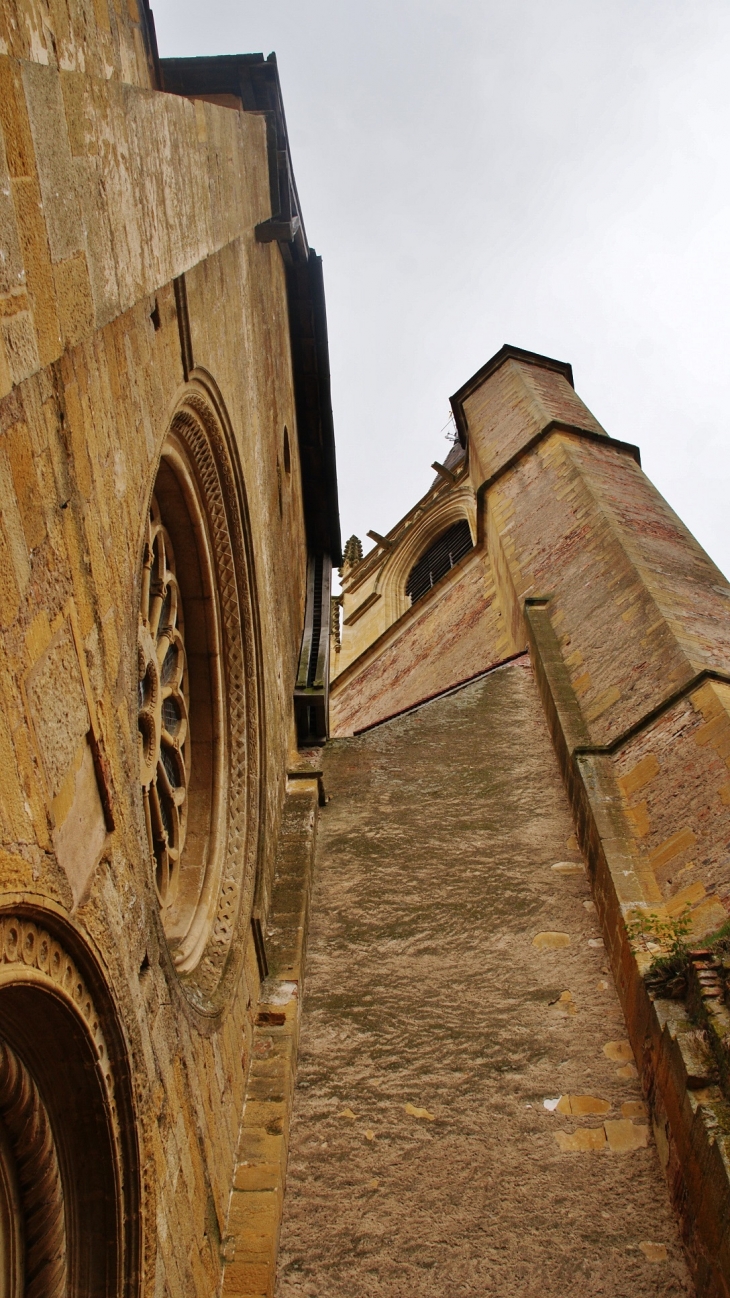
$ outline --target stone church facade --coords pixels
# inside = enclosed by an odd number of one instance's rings
[[[575,394],[569,365],[506,347],[453,397],[458,441],[426,497],[364,558],[354,542],[341,554],[322,268],[304,233],[274,56],[159,60],[151,14],[144,0],[5,0],[0,6],[0,818],[0,1292],[16,1298],[273,1294],[284,1197],[318,819],[329,813],[320,757],[328,731],[342,746],[510,663],[530,663],[568,794],[630,1040],[699,1293],[729,1294],[727,1021],[720,933],[730,910],[730,586],[640,471],[638,449],[610,438]],[[647,983],[660,925],[689,916],[691,948],[679,990]],[[343,562],[343,592],[331,641],[330,571]],[[638,914],[659,917],[629,941]]]
[[[680,1221],[699,1294],[727,1294],[727,1079],[730,1022],[724,992],[730,891],[728,836],[730,829],[730,585],[642,472],[638,448],[610,437],[577,396],[570,365],[505,345],[451,400],[458,440],[425,497],[366,554],[354,536],[346,545],[341,595],[333,613],[330,733],[344,747],[391,730],[397,752],[396,723],[452,696],[468,707],[469,689],[506,664],[529,661],[573,813],[576,837],[567,843],[582,853],[635,1064],[649,1103],[658,1154]],[[489,764],[490,728],[484,724],[474,741],[474,765]],[[690,954],[661,973],[652,964],[678,941]],[[465,792],[461,809],[465,826],[474,819],[473,795]],[[568,932],[537,934],[539,941],[569,944]],[[441,755],[444,787],[449,781],[448,760]]]
[[[340,559],[321,262],[307,244],[293,177],[275,62],[261,57],[160,66],[149,13],[137,3],[30,3],[0,7],[2,166],[0,631],[2,635],[0,940],[2,1293],[213,1294],[221,1284],[243,1106],[265,976],[274,873],[292,815],[305,838],[318,800],[317,779],[299,771],[297,727],[321,727],[325,694],[314,584],[328,605],[329,561]]]

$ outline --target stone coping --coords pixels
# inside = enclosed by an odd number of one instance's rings
[[[286,1177],[289,1131],[294,1093],[311,885],[322,772],[301,770],[288,773],[290,782],[284,810],[266,939],[269,975],[262,984],[254,1024],[251,1057],[228,1215],[227,1231],[221,1245],[225,1264],[221,1298],[273,1298],[276,1275],[276,1265]]]

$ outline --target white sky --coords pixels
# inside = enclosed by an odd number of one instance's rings
[[[432,459],[445,457],[449,396],[506,341],[573,363],[576,389],[611,435],[641,445],[643,467],[724,571],[730,576],[730,390],[730,257],[728,251],[730,84],[730,5],[724,0],[372,0],[152,0],[161,56],[254,52],[277,53],[296,176],[310,244],[324,257],[343,536],[388,530],[430,485]]]

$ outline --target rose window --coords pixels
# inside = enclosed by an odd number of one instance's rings
[[[188,734],[188,686],[182,603],[177,579],[173,546],[161,517],[157,499],[153,496],[148,518],[143,565],[138,650],[138,715],[140,770],[147,834],[154,865],[157,896],[163,910],[174,904],[179,887],[180,865],[186,834],[190,766]]]
[[[140,845],[157,897],[164,942],[163,964],[176,975],[190,1006],[209,1022],[221,1009],[236,981],[243,956],[261,849],[261,720],[259,711],[258,624],[252,596],[251,549],[243,483],[229,453],[228,430],[219,423],[217,410],[198,383],[189,385],[162,444],[148,508],[142,519],[138,589],[138,655],[136,672],[140,794]]]

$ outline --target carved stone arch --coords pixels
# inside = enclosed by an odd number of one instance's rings
[[[49,1115],[33,1076],[10,1045],[0,1038],[0,1120],[3,1129],[4,1181],[12,1182],[15,1218],[10,1227],[10,1252],[16,1254],[11,1263],[15,1277],[22,1273],[22,1287],[12,1280],[13,1292],[26,1298],[67,1298],[67,1241],[64,1196],[58,1156]]]
[[[6,1132],[4,1123],[0,1117],[0,1295],[4,1298],[23,1298],[27,1269],[25,1255],[25,1237],[21,1192],[19,1183],[16,1154]]]
[[[129,1068],[123,1036],[103,977],[87,949],[80,962],[74,948],[82,948],[79,937],[55,914],[31,917],[20,908],[0,913],[0,1155],[6,1239],[8,1187],[15,1215],[9,1235],[20,1256],[14,1274],[22,1273],[20,1298],[137,1298],[140,1278],[140,1216],[139,1161]]]
[[[450,527],[465,517],[469,523],[473,541],[476,542],[476,519],[474,494],[468,483],[453,488],[443,494],[439,493],[410,527],[399,544],[394,545],[380,571],[376,589],[384,597],[385,605],[386,626],[390,626],[409,609],[410,603],[405,587],[412,568],[422,553]]]
[[[157,463],[146,510],[139,585],[138,676],[140,775],[150,874],[176,979],[201,1028],[213,1027],[224,1009],[243,958],[244,939],[262,860],[264,753],[261,648],[253,553],[246,494],[235,441],[222,398],[212,378],[200,369],[193,371],[172,412]]]

